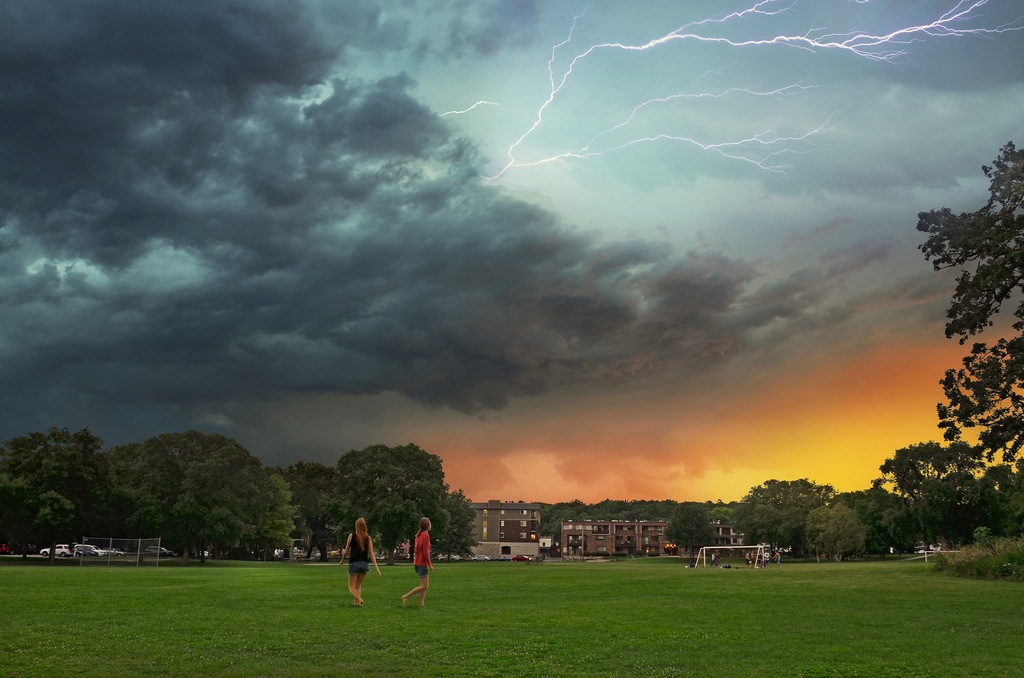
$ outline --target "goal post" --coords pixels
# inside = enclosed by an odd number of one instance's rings
[[[709,567],[708,560],[712,558],[714,553],[722,551],[738,551],[742,554],[748,555],[748,559],[752,561],[755,568],[760,568],[766,566],[769,553],[769,545],[765,544],[759,544],[756,545],[703,546],[699,550],[695,559],[694,567]]]

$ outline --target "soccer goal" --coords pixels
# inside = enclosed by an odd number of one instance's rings
[[[164,551],[161,547],[161,538],[141,538],[137,539],[104,537],[83,537],[82,542],[74,546],[73,555],[78,558],[81,565],[159,565],[159,560]]]
[[[714,561],[716,553],[724,551],[739,551],[754,568],[766,567],[770,556],[769,545],[765,544],[758,545],[703,546],[699,550],[694,563],[694,567],[708,567],[708,560]]]

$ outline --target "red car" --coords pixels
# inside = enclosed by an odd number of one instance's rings
[[[0,555],[9,555],[13,553],[13,552],[9,544],[3,543],[5,544],[0,544]]]
[[[531,562],[533,558],[525,555],[517,555],[512,558],[512,561],[519,562]]]

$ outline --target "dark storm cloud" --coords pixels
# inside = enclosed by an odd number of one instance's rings
[[[370,83],[336,74],[350,29],[353,44],[365,44],[377,19],[354,11],[332,31],[334,51],[299,5],[183,5],[77,3],[54,17],[46,5],[7,5],[0,51],[0,249],[4,428],[0,438],[55,424],[88,425],[107,418],[134,436],[192,424],[185,413],[217,412],[220,403],[267,400],[294,392],[397,393],[428,404],[475,412],[567,384],[615,379],[690,365],[743,349],[749,331],[786,313],[736,313],[751,304],[799,305],[808,285],[800,281],[750,297],[747,291],[758,274],[750,265],[709,252],[674,255],[657,242],[604,243],[560,224],[552,214],[483,184],[473,170],[474,150],[407,93],[413,83],[401,74]]]
[[[432,19],[443,16],[450,17],[438,25],[435,32],[421,39],[416,51],[422,56],[431,55],[442,60],[452,58],[492,56],[509,47],[519,47],[533,43],[538,33],[538,23],[540,19],[540,5],[534,0],[518,0],[512,3],[501,0],[437,0],[430,4],[429,12]]]

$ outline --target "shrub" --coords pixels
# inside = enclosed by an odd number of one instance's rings
[[[1024,581],[1024,538],[1004,538],[1002,539],[989,539],[964,548],[958,552],[937,554],[935,559],[936,569],[960,576],[969,576],[988,579],[1012,579]]]

